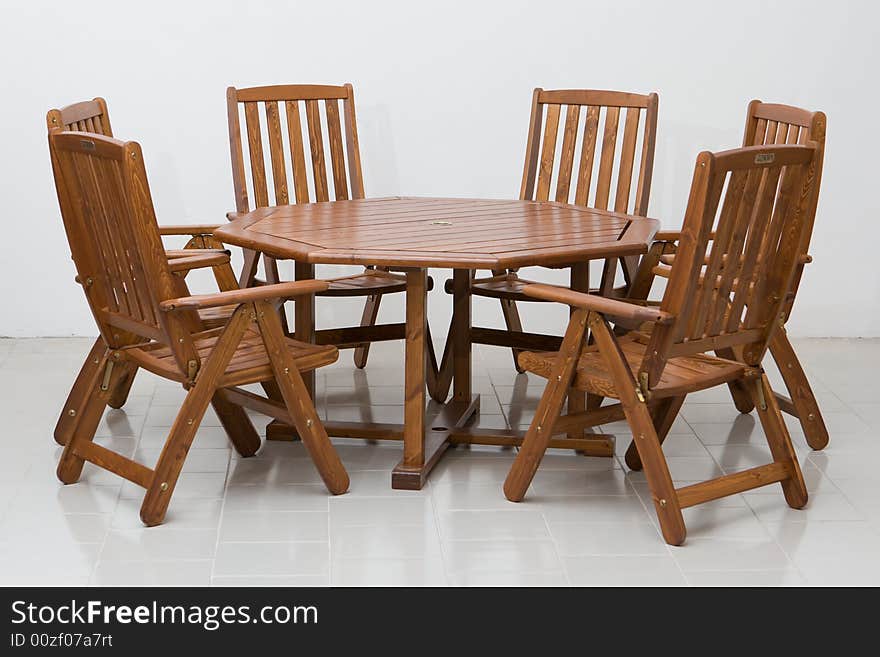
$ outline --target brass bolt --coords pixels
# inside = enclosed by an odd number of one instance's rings
[[[809,421],[813,421],[815,420],[815,416],[813,413],[809,413],[811,414],[808,414],[808,419]]]
[[[194,424],[193,423],[193,418],[192,420],[191,418],[187,420],[187,424],[190,425]]]
[[[164,492],[168,490],[169,486],[167,482],[162,482],[159,487],[162,492]]]
[[[540,425],[539,424],[536,428],[537,432],[541,432],[542,430],[542,426]]]
[[[313,423],[314,422],[310,419],[307,419],[306,421],[306,425],[307,427],[311,427]]]
[[[289,368],[287,367],[285,367],[283,371],[285,375],[286,374],[289,374]]]
[[[72,417],[75,417],[76,415],[76,411],[75,409],[71,409],[68,411],[68,415]]]
[[[665,499],[660,499],[659,502],[659,504],[661,508],[665,508],[667,504],[667,500]]]
[[[559,383],[560,382],[562,381],[562,377],[561,375],[557,375],[556,379]]]

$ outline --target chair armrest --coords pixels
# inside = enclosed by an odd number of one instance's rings
[[[230,254],[228,251],[216,250],[205,250],[209,253],[199,253],[198,249],[187,250],[195,255],[169,256],[169,267],[172,272],[189,271],[193,269],[213,267],[230,263]]]
[[[228,212],[226,215],[228,221],[235,221],[239,219],[244,216],[244,214],[232,211],[233,212]]]
[[[194,248],[189,249],[166,249],[165,253],[169,260],[179,258],[190,257],[198,255],[217,254],[225,254],[229,255],[231,251],[224,249],[208,248],[204,249]]]
[[[524,294],[536,298],[563,303],[572,306],[582,308],[605,315],[609,315],[639,322],[646,322],[667,323],[672,321],[674,316],[657,308],[631,304],[615,299],[573,291],[569,289],[543,284],[526,285],[522,290]]]
[[[681,231],[658,231],[653,238],[655,242],[676,242],[680,240]]]
[[[160,303],[160,308],[163,312],[216,307],[226,305],[240,304],[277,298],[284,299],[300,296],[309,295],[327,290],[329,286],[328,282],[317,280],[303,280],[305,281],[288,282],[261,286],[204,295],[198,295],[167,300]]]
[[[204,235],[212,235],[213,231],[220,226],[216,225],[168,225],[159,227],[159,234],[163,236],[178,235],[186,235],[194,237]]]

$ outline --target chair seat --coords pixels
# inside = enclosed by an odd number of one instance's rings
[[[222,327],[227,323],[236,307],[235,305],[226,305],[218,307],[199,310],[199,317],[206,329],[212,329]]]
[[[330,287],[325,291],[317,293],[317,296],[338,297],[368,296],[375,294],[388,294],[406,291],[406,275],[377,269],[365,269],[362,273],[350,276],[331,279],[326,279]],[[428,290],[432,289],[433,285],[432,279],[428,277]]]
[[[523,287],[538,282],[521,278],[514,274],[509,273],[480,279],[474,279],[471,286],[471,293],[476,296],[504,299],[515,301],[536,302],[544,303],[547,301],[525,295],[522,291]],[[626,293],[624,288],[614,289],[612,296],[619,297]],[[451,280],[447,286],[447,292],[451,293]],[[597,289],[591,288],[590,293],[598,293]]]
[[[748,368],[745,364],[705,354],[675,357],[668,360],[657,386],[651,389],[654,397],[676,396],[708,388],[740,378]],[[618,395],[602,355],[595,345],[586,349],[578,363],[573,387],[598,395],[618,399]],[[522,352],[518,358],[521,368],[548,379],[558,352]],[[631,337],[619,338],[619,343],[635,380],[644,357],[646,346]]]
[[[260,382],[274,377],[261,336],[255,330],[248,330],[239,344],[219,383],[220,387]],[[136,362],[139,366],[165,378],[181,382],[186,380],[168,347],[159,343],[151,343],[123,350],[125,357]],[[309,371],[335,362],[338,357],[338,350],[333,345],[314,345],[285,337],[285,343],[293,356],[300,371]],[[193,336],[196,349],[203,362],[207,359],[219,339],[222,329],[213,329]]]

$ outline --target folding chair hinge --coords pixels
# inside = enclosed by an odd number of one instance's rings
[[[763,411],[767,411],[767,404],[763,384],[763,379],[758,377],[755,382],[757,389],[757,396],[759,408]]]
[[[108,390],[114,364],[114,360],[108,360],[105,365],[105,369],[100,388],[103,392]]]
[[[196,359],[192,359],[187,362],[187,373],[189,383],[194,383],[199,369],[199,363]]]
[[[639,372],[638,377],[638,385],[636,388],[636,394],[640,402],[645,403],[651,396],[651,395],[648,383],[648,372]]]

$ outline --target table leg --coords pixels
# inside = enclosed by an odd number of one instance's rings
[[[572,265],[571,270],[570,286],[572,290],[589,293],[589,261]],[[592,456],[610,457],[614,455],[614,442],[609,438],[597,438],[587,449],[582,450],[585,455]],[[569,391],[567,412],[570,414],[583,412],[588,409],[587,393],[573,389]],[[583,439],[585,430],[579,429],[566,433],[568,439]]]
[[[470,290],[473,274],[471,270],[456,269],[453,273],[453,320],[451,329],[453,354],[453,402],[470,402],[472,394],[472,359],[470,333],[472,317],[472,299]]]
[[[448,447],[450,434],[462,426],[478,407],[478,399],[470,394],[470,358],[465,365],[465,354],[469,355],[469,345],[465,353],[460,347],[457,356],[462,372],[461,379],[456,385],[456,393],[466,394],[470,398],[454,399],[441,407],[439,411],[428,417],[425,406],[426,402],[427,333],[426,328],[427,281],[425,270],[407,270],[406,313],[405,399],[403,436],[404,446],[404,458],[392,471],[392,488],[416,490],[421,489],[430,471]],[[469,313],[464,313],[459,320],[460,324],[466,323],[468,329],[470,321]]]

